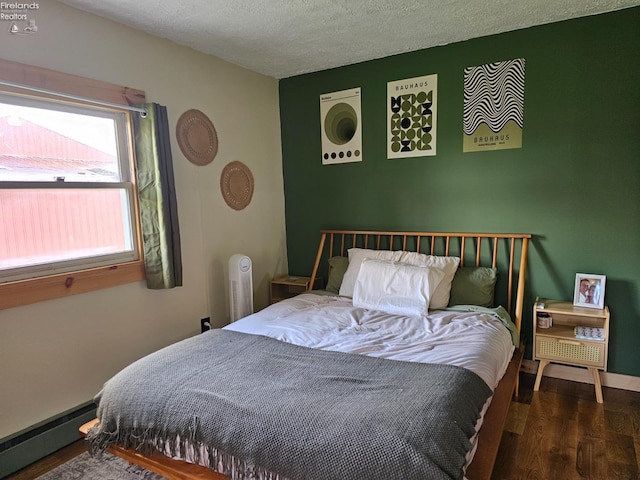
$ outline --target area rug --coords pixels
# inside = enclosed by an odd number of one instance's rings
[[[85,452],[43,475],[38,477],[37,480],[165,480],[165,478],[138,466],[129,464],[128,462],[113,455],[105,453],[99,458],[93,457]]]

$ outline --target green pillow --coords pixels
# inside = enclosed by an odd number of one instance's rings
[[[458,305],[475,305],[487,307],[492,307],[494,300],[494,293],[498,272],[497,268],[483,267],[460,267],[457,270],[452,283],[449,306]]]
[[[342,283],[343,277],[347,269],[349,262],[348,257],[340,256],[334,256],[328,260],[329,266],[329,276],[326,288],[326,290],[336,294],[338,294]]]

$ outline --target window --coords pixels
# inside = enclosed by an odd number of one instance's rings
[[[124,109],[92,106],[78,102],[59,101],[46,96],[23,95],[14,91],[0,91],[0,309],[144,279],[140,247],[130,113]]]
[[[0,94],[0,217],[3,227],[0,236],[0,278],[4,281],[17,280],[135,260],[139,258],[134,217],[134,197],[127,125],[128,113],[102,110]]]

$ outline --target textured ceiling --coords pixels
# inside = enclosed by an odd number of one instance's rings
[[[99,0],[61,0],[67,5],[99,15],[129,26],[215,56],[248,69],[277,78],[282,78],[331,68],[401,53],[572,18],[597,14],[639,5],[640,0],[333,0]]]

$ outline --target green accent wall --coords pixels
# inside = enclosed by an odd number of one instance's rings
[[[310,274],[321,228],[346,228],[533,233],[530,251],[523,333],[528,337],[528,358],[531,354],[531,310],[535,296],[572,300],[576,272],[607,275],[605,301],[612,311],[609,372],[640,376],[640,130],[640,7],[496,35],[281,80],[279,81],[289,274]],[[462,153],[463,68],[522,57],[526,60],[523,144],[521,149]],[[431,74],[438,74],[437,156],[388,160],[386,156],[387,82]],[[361,86],[362,108],[362,162],[322,166],[319,95]]]

